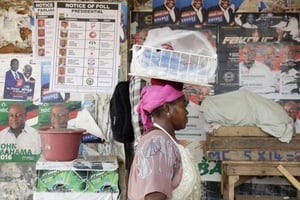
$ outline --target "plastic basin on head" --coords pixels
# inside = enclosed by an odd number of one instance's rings
[[[53,129],[49,128],[51,129],[43,129],[39,130],[40,136],[41,136],[42,148],[42,152],[45,159],[51,161],[70,161],[76,159],[78,155],[80,143],[81,142],[82,134],[87,130],[83,129]]]

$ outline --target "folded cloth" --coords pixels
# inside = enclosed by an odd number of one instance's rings
[[[245,89],[241,89],[236,91],[235,91],[213,96],[209,96],[205,98],[201,105],[200,109],[208,123],[217,126],[219,125],[224,126],[256,126],[260,128],[265,132],[277,138],[282,142],[286,142],[289,143],[292,137],[293,133],[293,122],[292,120],[285,111],[282,106],[270,99],[268,99],[258,94],[249,91]]]

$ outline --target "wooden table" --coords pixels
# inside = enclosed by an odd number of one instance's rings
[[[223,200],[234,200],[234,188],[255,176],[283,176],[283,174],[276,168],[280,165],[284,166],[284,168],[288,170],[289,173],[295,177],[300,177],[300,162],[288,162],[266,161],[221,161],[222,172],[221,189],[223,196]],[[298,199],[300,199],[299,191],[298,193]]]
[[[207,135],[207,140],[204,149],[205,155],[208,160],[216,160],[221,162],[222,172],[221,189],[224,200],[234,200],[234,188],[255,176],[285,176],[278,168],[278,166],[282,166],[286,169],[290,176],[298,182],[295,178],[300,176],[300,134],[296,134],[289,143],[280,142],[278,139],[267,134],[257,127],[221,127],[221,128],[214,130],[214,132]],[[300,199],[300,195],[298,194],[298,199]],[[294,184],[289,180],[294,185]]]

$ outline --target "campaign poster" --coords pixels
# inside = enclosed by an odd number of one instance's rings
[[[137,32],[139,32],[142,28],[146,28],[152,25],[152,13],[149,11],[133,11],[131,12],[131,16],[130,31],[131,37],[134,37]]]
[[[143,45],[144,41],[145,41],[148,34],[149,27],[153,26],[152,25],[152,12],[150,11],[141,11],[139,12],[131,12],[130,34],[130,45],[136,44],[141,45]],[[132,51],[128,52],[131,53],[131,52]]]
[[[150,0],[136,0],[134,1],[133,2],[133,10],[137,11],[141,11],[150,10],[152,9],[152,1]]]
[[[64,102],[70,99],[70,93],[59,92],[51,90],[50,85],[50,81],[52,61],[50,60],[44,60],[44,59],[39,62],[39,63],[41,70],[41,76],[40,74],[41,80],[41,88],[40,93],[41,103],[58,102]]]
[[[297,71],[297,65],[299,58],[298,50],[299,46],[299,34],[294,33],[296,30],[287,28],[289,23],[296,23],[296,27],[299,31],[298,23],[299,19],[299,14],[253,14],[245,13],[240,15],[241,26],[221,26],[219,33],[218,56],[218,79],[216,87],[216,93],[222,93],[244,88],[264,96],[271,99],[278,99],[297,98],[297,82],[295,77],[291,78],[291,73],[295,75],[295,71]],[[249,15],[255,18],[251,24],[256,28],[251,27],[245,20]]]
[[[35,128],[37,123],[38,113],[38,106],[33,104],[31,101],[0,101],[0,159],[0,163],[15,162],[36,162],[40,155],[40,142],[35,140],[39,140],[38,134]],[[12,135],[10,127],[17,129],[19,124],[22,126],[24,125],[19,122],[24,120],[25,127],[24,130],[27,133],[23,133],[17,137],[21,137],[17,142],[11,137]],[[10,113],[10,107],[15,104],[22,104],[26,110],[25,113]],[[18,118],[18,124],[12,121],[8,121],[10,117]],[[34,131],[35,133],[31,132]]]
[[[3,71],[1,76],[0,74],[0,81],[3,85],[2,89],[3,99],[20,100],[29,100],[33,101],[35,98],[36,78],[39,71],[35,64],[31,55],[15,55],[9,54],[11,55],[0,55],[0,62],[3,67]]]
[[[298,99],[285,99],[283,100],[279,100],[278,102],[284,109],[291,118],[293,122],[294,128],[294,130],[296,134],[300,134],[300,100]]]
[[[220,24],[227,24],[234,25],[234,15],[240,4],[240,0],[227,1],[223,1],[219,4],[219,0],[209,1],[201,1],[195,2],[191,0],[187,1],[183,0],[153,0],[152,6],[153,8],[152,14],[153,18],[153,24],[156,25],[163,24],[174,25],[188,25],[186,24],[193,25]]]
[[[235,13],[239,6],[242,0],[223,1],[219,4],[219,0],[201,1],[197,1],[196,3],[192,0],[153,0],[152,3],[153,13],[152,11],[154,25],[163,24],[177,24],[175,25],[184,24],[193,24],[198,25],[215,24],[219,24],[223,23],[230,24],[228,18],[225,22],[224,12],[229,17],[230,14],[230,22],[233,22],[233,18]]]
[[[46,129],[51,127],[51,111],[52,107],[56,104],[53,102],[49,102],[51,103],[43,103],[38,106],[39,113],[38,120],[38,125],[39,129]],[[69,101],[65,103],[65,104],[69,112],[68,119],[69,119],[68,124],[72,124],[72,120],[73,122],[76,118],[78,113],[81,109],[81,101]]]
[[[177,1],[173,0],[169,1],[161,0],[154,0],[152,4],[152,12],[153,24],[156,25],[167,24],[174,25],[176,24],[177,26],[180,22],[180,10],[177,3],[180,1],[175,2]]]
[[[162,24],[166,25],[179,24],[183,25],[202,26],[209,24],[227,25],[232,26],[236,25],[235,19],[237,14],[240,13],[250,12],[255,13],[271,13],[275,12],[279,13],[282,12],[299,13],[300,9],[300,2],[295,0],[288,1],[276,0],[266,0],[262,1],[256,0],[213,0],[205,1],[201,0],[197,1],[191,0],[153,0],[152,3],[153,13],[152,11],[153,23],[155,25]]]
[[[129,16],[128,12],[128,8],[127,4],[123,3],[121,3],[121,14],[120,18],[119,33],[120,43],[123,43],[127,41],[129,32],[128,27],[129,21],[128,16]]]
[[[284,0],[286,1],[278,0],[262,0],[264,1],[258,0],[254,0],[256,1],[250,0],[238,0],[240,3],[237,12],[241,13],[244,12],[290,12],[299,13],[300,9],[300,2],[296,0]]]

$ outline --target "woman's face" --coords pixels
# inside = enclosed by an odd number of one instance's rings
[[[174,130],[178,130],[183,129],[185,128],[188,121],[187,114],[188,116],[188,112],[186,108],[187,102],[185,96],[183,96],[181,97],[172,103],[170,103],[170,108],[169,112],[170,112],[171,123],[173,124]]]

